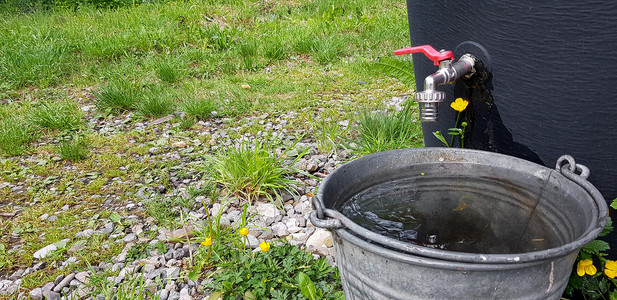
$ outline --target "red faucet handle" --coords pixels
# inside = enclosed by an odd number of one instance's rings
[[[453,60],[453,53],[450,51],[439,51],[435,50],[432,46],[428,45],[419,46],[408,48],[399,49],[394,51],[394,55],[400,55],[414,53],[422,53],[426,55],[430,59],[434,62],[434,65],[439,65],[439,62],[448,59]]]

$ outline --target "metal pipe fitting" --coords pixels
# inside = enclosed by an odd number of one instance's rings
[[[451,59],[443,60],[439,62],[439,70],[436,72],[426,77],[424,81],[424,90],[420,92],[415,93],[416,102],[420,105],[421,112],[420,114],[422,122],[436,122],[438,118],[438,109],[439,103],[445,99],[445,93],[436,90],[436,86],[446,84],[450,84],[463,76],[470,76],[476,71],[474,70],[475,58],[470,54],[464,54],[457,62],[453,63]]]

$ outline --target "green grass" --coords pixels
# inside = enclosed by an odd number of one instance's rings
[[[62,159],[68,160],[74,162],[86,159],[89,153],[88,142],[86,137],[79,136],[75,136],[69,141],[64,141],[60,144],[58,149]]]
[[[167,196],[144,201],[136,215],[153,216],[158,227],[178,228],[179,210],[187,209],[198,194],[210,194],[191,184],[186,189],[193,192],[190,199],[169,198],[175,192],[170,169],[178,164],[177,158],[192,162],[182,171],[218,181],[218,191],[241,196],[253,201],[258,198],[275,200],[280,193],[294,193],[296,172],[287,168],[290,162],[274,154],[301,139],[316,138],[320,152],[343,148],[343,136],[358,143],[362,133],[353,125],[363,117],[357,113],[358,107],[380,108],[393,97],[411,92],[409,88],[373,69],[374,60],[410,43],[405,4],[378,0],[247,1],[227,0],[148,1],[142,4],[100,10],[96,1],[83,0],[92,4],[73,9],[71,0],[57,1],[61,7],[46,9],[40,5],[30,8],[17,3],[39,3],[33,0],[0,0],[0,134],[0,181],[23,187],[22,193],[14,192],[12,186],[0,189],[0,212],[20,211],[18,217],[0,220],[0,263],[0,275],[5,277],[19,267],[32,265],[34,252],[52,242],[74,237],[76,232],[99,225],[109,214],[103,203],[120,208],[126,201],[141,202],[135,195],[138,189],[152,190],[161,184],[168,189]],[[85,240],[87,248],[74,254],[82,263],[108,261],[122,250],[123,245],[100,236]],[[54,265],[68,257],[64,248],[48,260],[49,268],[28,276],[26,290],[43,285],[59,274]],[[290,139],[277,143],[244,143],[239,148],[227,147],[225,143],[258,134],[284,133]],[[56,222],[42,222],[39,217],[45,213],[54,214],[65,204],[72,206],[68,212],[59,212]],[[184,112],[187,116],[156,125],[149,121],[176,112]],[[115,293],[101,281],[95,291],[108,295]],[[172,141],[187,140],[188,148],[169,148]],[[99,133],[100,127],[113,124],[114,133]],[[351,121],[348,130],[336,125],[343,119]],[[205,156],[212,157],[208,168],[200,168]],[[226,130],[228,137],[213,137],[214,131]],[[17,237],[11,236],[16,227],[27,231]],[[152,156],[148,150],[155,147],[161,152]],[[87,140],[76,139],[72,136],[86,136]],[[125,1],[101,1],[114,4]]]
[[[83,115],[77,106],[77,104],[68,100],[64,100],[60,101],[44,101],[36,104],[30,113],[29,118],[30,122],[36,126],[43,129],[71,131],[79,129],[83,124],[82,120]]]
[[[284,158],[274,156],[274,141],[269,141],[263,142],[256,140],[254,142],[242,141],[236,146],[227,147],[218,152],[215,156],[207,157],[211,165],[211,175],[214,181],[224,186],[231,193],[240,195],[249,201],[249,203],[263,197],[273,202],[279,199],[283,192],[294,194],[296,193],[292,186],[298,183],[288,177],[293,171],[290,167],[286,167],[284,163]]]
[[[25,121],[21,118],[14,116],[5,116],[0,121],[0,154],[7,156],[13,156],[22,154],[26,152],[30,143],[37,138],[34,129],[34,128],[30,123]]]
[[[395,113],[390,113],[378,112],[374,113],[364,112],[360,121],[359,137],[357,141],[359,148],[356,150],[362,155],[384,151],[397,149],[417,147],[422,145],[422,138],[420,121],[416,120],[415,109],[415,105],[409,103],[401,112]]]
[[[123,111],[127,111],[135,108],[139,93],[130,85],[119,80],[115,80],[107,84],[95,93],[96,100],[95,101],[96,105],[102,110],[107,110],[107,109],[118,112]]]

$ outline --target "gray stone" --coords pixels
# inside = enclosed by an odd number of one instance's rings
[[[17,289],[14,285],[14,282],[10,280],[1,280],[0,283],[0,295],[10,295],[14,293]]]
[[[14,281],[22,277],[25,271],[25,269],[19,269],[13,273],[8,279]]]
[[[34,299],[35,300],[42,300],[43,298],[43,292],[42,288],[38,287],[40,288],[36,288],[30,291],[29,294],[30,298]]]
[[[147,279],[151,279],[153,280],[158,277],[162,275],[165,270],[166,269],[161,268],[157,269],[156,269],[145,274]]]
[[[252,249],[253,249],[257,248],[260,242],[259,241],[256,237],[251,234],[249,234],[245,237],[248,239],[244,240],[245,246],[249,247]]]
[[[167,289],[161,289],[163,290],[159,290],[156,294],[157,295],[159,300],[167,300],[169,295],[169,291],[165,290]]]
[[[271,229],[275,235],[279,236],[280,237],[286,236],[290,233],[287,231],[287,227],[284,223],[280,222],[277,222],[272,225]]]
[[[71,273],[68,275],[54,287],[53,291],[56,292],[60,292],[63,288],[68,286],[71,281],[75,278],[75,274],[73,273]]]
[[[76,233],[75,236],[77,238],[87,238],[93,235],[96,232],[92,229],[86,229],[86,230]]]
[[[180,290],[179,296],[179,300],[193,300],[193,296],[192,298],[189,293],[189,289],[185,287]]]
[[[137,237],[134,233],[130,233],[126,235],[122,240],[123,242],[128,243],[129,243],[136,240],[137,238]]]
[[[54,282],[49,282],[42,287],[43,294],[45,294],[45,292],[51,291],[54,287],[55,286]]]
[[[180,272],[180,268],[176,267],[165,268],[165,279],[176,278],[179,276]]]
[[[58,285],[64,278],[64,275],[61,274],[57,276],[54,281],[54,286]]]
[[[54,244],[50,244],[40,249],[33,254],[33,257],[39,259],[45,258],[48,255],[52,252],[56,250],[57,250],[57,248]]]
[[[75,274],[75,278],[81,282],[85,284],[88,284],[89,282],[89,277],[91,276],[89,272],[79,272]]]
[[[77,252],[82,250],[86,248],[85,243],[87,242],[83,241],[79,241],[75,243],[67,252],[68,255],[72,255]]]
[[[54,215],[50,216],[47,220],[47,221],[52,222],[57,221],[58,219],[58,217]]]
[[[111,234],[114,230],[115,225],[114,224],[110,222],[111,223],[106,223],[103,227],[103,228],[97,230],[96,233],[101,234]]]
[[[46,300],[59,300],[60,298],[60,293],[52,291],[45,291],[44,293],[43,291],[43,296],[44,296]]]
[[[333,244],[332,237],[331,233],[327,230],[325,229],[319,228],[315,230],[315,232],[307,239],[306,243],[307,249],[312,250],[313,250],[320,247],[332,247]]]
[[[167,299],[168,300],[178,300],[180,295],[179,294],[177,291],[173,290],[172,292],[171,290]]]
[[[174,250],[173,258],[178,260],[183,258],[189,255],[189,251],[188,248],[180,248],[176,250]]]

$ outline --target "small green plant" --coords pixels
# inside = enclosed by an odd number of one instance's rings
[[[219,243],[211,246],[216,255],[212,255],[218,267],[224,269],[220,272],[213,273],[211,287],[225,299],[236,299],[240,297],[251,299],[302,299],[301,295],[309,299],[344,299],[337,269],[329,265],[325,258],[314,260],[311,254],[304,251],[295,246],[288,244],[275,245],[270,247],[266,242],[260,246],[261,252],[253,252],[249,250],[227,247],[223,244]]]
[[[572,271],[564,296],[573,299],[580,299],[591,300],[600,299],[609,300],[617,299],[617,262],[607,258],[608,254],[606,252],[610,250],[610,246],[607,242],[597,239],[589,243],[582,248],[577,257],[577,262]],[[613,231],[612,221],[608,217],[606,226],[599,236],[602,237],[607,235]],[[610,205],[613,209],[617,209],[617,199],[614,199]],[[604,268],[599,273],[596,264],[600,264]]]
[[[137,108],[140,113],[146,116],[151,117],[161,117],[173,113],[175,104],[173,97],[170,93],[165,91],[160,88],[153,88],[146,92],[143,97],[137,104]]]
[[[33,126],[29,123],[20,118],[13,116],[10,116],[0,119],[0,154],[8,156],[20,155],[26,151],[28,146],[36,137]]]
[[[420,122],[416,121],[410,102],[407,102],[405,108],[400,112],[391,114],[385,113],[364,113],[360,121],[360,134],[357,142],[358,146],[357,151],[362,155],[389,150],[408,148],[416,146],[421,142],[421,135]]]
[[[160,63],[157,67],[157,73],[160,79],[165,82],[170,83],[175,83],[179,81],[180,77],[179,70],[175,68],[172,64],[166,63]]]
[[[209,98],[202,99],[196,98],[190,98],[183,101],[180,105],[180,110],[184,112],[189,116],[191,116],[201,120],[205,120],[211,117],[212,112],[216,110],[218,106],[216,102]]]
[[[130,85],[119,80],[115,80],[110,82],[99,91],[95,93],[96,99],[95,103],[99,109],[104,110],[110,109],[115,112],[120,112],[134,109],[138,98],[138,94]]]
[[[336,117],[324,118],[325,117],[320,117],[315,119],[311,119],[309,122],[311,126],[311,131],[316,140],[318,149],[322,152],[329,153],[333,153],[338,147],[341,143],[341,139],[347,135],[347,129],[339,125],[337,121],[335,121],[339,119]]]
[[[212,178],[218,183],[226,187],[231,193],[239,195],[251,202],[261,197],[265,197],[272,202],[275,202],[275,198],[280,200],[280,194],[284,192],[295,193],[295,190],[292,185],[298,182],[285,177],[293,172],[292,167],[286,167],[284,163],[285,159],[274,155],[274,142],[263,142],[256,140],[252,143],[244,140],[236,147],[228,147],[220,151],[214,156],[208,156],[207,159],[212,163]],[[300,159],[305,154],[299,154],[296,160]]]
[[[468,122],[462,122],[459,128],[458,126],[461,114],[466,108],[470,102],[461,98],[457,98],[454,102],[452,102],[450,106],[456,111],[458,112],[456,121],[455,122],[455,127],[448,129],[448,134],[452,136],[452,137],[449,143],[439,130],[434,132],[433,131],[433,135],[443,143],[446,147],[450,147],[453,145],[455,136],[460,136],[460,147],[464,149],[465,133]]]
[[[64,100],[56,102],[46,101],[40,103],[34,107],[30,115],[30,120],[34,125],[44,129],[57,130],[78,130],[83,124],[82,120],[83,114],[76,104],[68,100]]]
[[[82,136],[75,136],[69,141],[64,141],[60,144],[59,148],[59,152],[61,156],[61,158],[67,160],[75,162],[85,159],[89,155],[88,141],[86,137]]]

